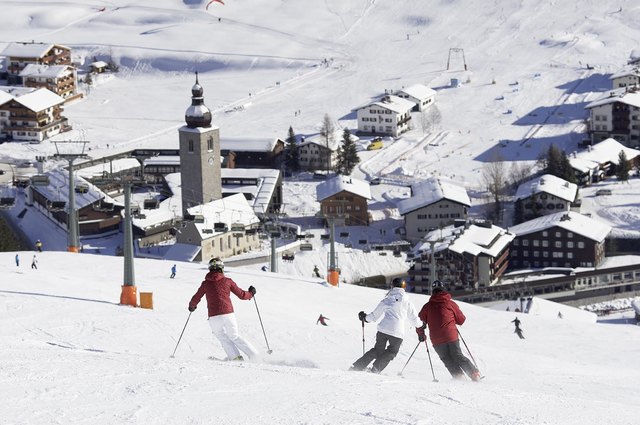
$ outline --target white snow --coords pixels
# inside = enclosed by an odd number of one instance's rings
[[[434,2],[366,0],[287,1],[229,0],[208,7],[200,0],[111,1],[94,3],[42,1],[5,3],[0,16],[0,51],[13,40],[70,46],[81,75],[96,60],[114,60],[121,72],[96,77],[91,87],[79,84],[86,97],[64,107],[74,131],[54,136],[54,140],[90,140],[90,156],[99,157],[139,148],[176,148],[197,71],[207,107],[224,140],[273,140],[286,137],[290,125],[298,136],[317,136],[326,113],[340,130],[357,128],[354,108],[417,83],[435,89],[438,101],[423,114],[413,113],[412,129],[397,140],[386,139],[382,150],[366,151],[367,138],[359,141],[361,162],[352,177],[364,180],[380,176],[382,184],[371,187],[372,225],[350,228],[351,237],[389,243],[397,239],[392,230],[401,225],[396,203],[410,196],[410,185],[431,176],[448,178],[465,187],[471,199],[471,216],[482,217],[486,195],[481,173],[486,162],[501,160],[532,165],[551,144],[573,153],[584,136],[585,106],[611,91],[610,79],[638,49],[640,8],[630,0],[615,4],[594,0],[578,2],[488,2],[477,0]],[[206,270],[199,264],[178,263],[178,279],[168,280],[171,262],[136,259],[138,290],[154,292],[154,311],[118,306],[121,258],[48,252],[39,255],[39,270],[29,269],[32,252],[21,252],[21,268],[13,266],[13,253],[0,253],[0,337],[4,344],[0,356],[0,418],[11,424],[90,423],[353,424],[636,424],[639,341],[637,326],[581,322],[540,315],[520,316],[526,340],[513,335],[513,313],[461,304],[469,320],[460,330],[487,378],[480,383],[450,381],[434,350],[430,350],[438,383],[432,382],[426,350],[420,347],[400,379],[397,375],[417,342],[409,337],[398,356],[381,376],[344,371],[362,352],[362,333],[356,312],[373,309],[385,292],[343,284],[335,289],[310,278],[314,263],[326,270],[327,246],[318,240],[316,182],[297,177],[284,182],[285,214],[313,235],[314,252],[296,253],[295,263],[279,263],[279,275],[259,271],[260,264],[229,270],[243,288],[253,283],[273,354],[256,363],[230,364],[207,361],[207,356],[223,354],[206,324],[203,304],[192,316],[174,360],[169,358],[187,317],[186,305]],[[639,236],[640,178],[624,184],[611,180],[580,190],[583,211],[608,223],[617,237]],[[338,245],[341,279],[352,281],[359,276],[407,272],[404,259],[351,249],[341,240]],[[65,232],[31,209],[19,226],[30,237],[43,239],[46,250],[66,250]],[[0,158],[15,165],[57,152],[51,140],[41,144],[9,143],[0,144]],[[266,347],[253,303],[235,301],[241,332],[265,353]],[[113,252],[119,240],[89,240],[84,252]],[[366,325],[366,346],[371,347],[376,327]],[[330,318],[328,328],[314,324],[320,312]],[[594,196],[602,188],[612,189],[612,196]],[[410,294],[418,308],[427,297]],[[28,171],[10,167],[18,176]]]
[[[241,333],[260,349],[262,359],[253,363],[225,363],[208,360],[207,356],[224,356],[207,323],[204,303],[189,317],[186,306],[207,270],[201,264],[177,263],[177,279],[169,279],[172,262],[139,259],[135,261],[138,292],[152,292],[154,310],[118,306],[123,258],[46,251],[38,255],[38,270],[30,269],[31,252],[18,252],[22,260],[20,267],[13,265],[14,253],[0,253],[1,289],[0,326],[2,377],[0,414],[4,423],[21,424],[79,423],[200,424],[404,423],[411,424],[599,424],[603,423],[634,424],[637,420],[637,384],[640,372],[634,363],[640,353],[640,327],[631,325],[608,325],[571,319],[562,305],[567,320],[552,316],[518,314],[526,339],[521,341],[512,333],[514,313],[459,303],[468,320],[459,330],[486,378],[480,383],[452,381],[433,349],[429,348],[437,383],[432,381],[426,350],[420,346],[401,376],[397,376],[418,342],[410,328],[398,357],[379,375],[345,370],[362,354],[362,331],[356,312],[373,310],[386,291],[345,285],[335,288],[320,284],[319,280],[227,267],[227,274],[245,289],[251,284],[257,288],[256,302],[233,299]],[[365,343],[367,350],[374,343],[375,325],[365,327]],[[427,296],[408,294],[418,309],[427,301]],[[174,358],[170,358],[187,319],[188,323]],[[329,318],[327,328],[315,323],[320,313]],[[256,309],[258,306],[267,339],[263,335]],[[274,354],[267,354],[267,341]]]

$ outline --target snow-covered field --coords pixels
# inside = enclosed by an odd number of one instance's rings
[[[362,161],[353,175],[360,178],[383,177],[383,184],[372,187],[373,233],[391,239],[399,218],[394,203],[409,194],[401,184],[436,173],[464,183],[473,199],[472,212],[480,216],[483,202],[481,171],[485,162],[499,160],[533,162],[553,143],[571,153],[584,136],[585,105],[610,88],[608,75],[619,70],[640,42],[640,7],[635,0],[566,2],[529,0],[519,2],[376,0],[228,0],[205,9],[205,0],[59,2],[55,0],[0,1],[0,49],[13,40],[70,45],[81,76],[93,59],[115,60],[121,72],[82,89],[86,98],[64,108],[74,130],[55,140],[88,140],[92,157],[143,147],[176,148],[196,69],[222,137],[285,137],[290,125],[298,135],[316,135],[326,113],[341,127],[356,128],[354,110],[374,97],[419,82],[438,90],[436,107],[441,119],[426,129],[414,115],[414,129],[379,151],[359,151]],[[417,342],[410,330],[399,355],[381,376],[345,371],[362,352],[362,331],[356,312],[373,309],[384,291],[345,285],[332,289],[309,277],[314,264],[326,261],[326,250],[318,250],[315,257],[300,255],[294,264],[282,264],[281,274],[263,273],[256,267],[231,269],[229,275],[245,288],[253,283],[272,354],[268,354],[254,303],[235,301],[240,330],[264,353],[259,363],[228,364],[208,361],[208,355],[223,355],[206,322],[203,304],[191,317],[175,358],[169,358],[188,316],[186,305],[206,271],[200,264],[179,263],[177,279],[168,279],[171,263],[136,259],[137,289],[154,293],[154,311],[119,306],[122,258],[46,251],[39,255],[39,270],[29,269],[32,252],[21,252],[21,267],[14,267],[14,253],[0,253],[0,337],[4,344],[0,356],[0,416],[5,424],[135,423],[144,424],[387,424],[638,424],[639,327],[626,324],[634,313],[623,313],[608,324],[570,320],[572,315],[519,315],[526,339],[520,341],[513,332],[514,313],[461,304],[469,320],[460,330],[486,378],[480,383],[452,381],[431,349],[437,384],[432,381],[426,350],[420,346],[401,377],[397,376]],[[638,235],[639,179],[626,184],[606,183],[613,195],[595,198],[595,187],[581,190],[584,211],[609,222],[617,236]],[[315,182],[293,180],[285,182],[286,213],[302,223],[316,214]],[[0,145],[0,161],[17,163],[57,151],[52,142],[39,145],[8,143]],[[387,273],[399,265],[357,256],[340,258],[343,273],[371,275],[368,263]],[[375,326],[365,328],[366,347],[372,346]],[[330,318],[328,328],[314,324],[320,313]],[[410,294],[418,308],[428,298]],[[47,232],[48,226],[35,219],[34,229]],[[45,249],[55,248],[55,243],[45,241]],[[452,77],[463,84],[451,88]]]
[[[231,268],[227,272],[242,288],[257,287],[256,302],[233,300],[241,333],[259,349],[262,358],[254,363],[225,363],[208,360],[208,356],[224,356],[207,323],[204,300],[190,318],[186,306],[207,270],[200,264],[178,263],[176,279],[169,279],[171,263],[148,260],[135,261],[138,292],[153,293],[154,310],[119,306],[122,258],[53,252],[40,253],[37,271],[30,268],[32,252],[20,252],[21,266],[14,266],[14,253],[0,253],[0,338],[4,343],[0,355],[0,416],[5,424],[339,424],[512,424],[637,424],[638,418],[637,385],[640,375],[636,360],[640,354],[640,327],[634,325],[591,323],[565,313],[564,318],[492,310],[460,303],[468,321],[459,330],[485,377],[480,383],[452,380],[432,348],[430,353],[437,382],[433,382],[426,349],[420,346],[400,377],[399,373],[418,343],[413,330],[408,328],[399,356],[379,375],[346,370],[362,353],[362,330],[356,312],[373,310],[386,291],[347,285],[328,287],[312,279],[292,279],[288,276]],[[374,344],[375,324],[368,324],[365,329],[366,349]],[[518,316],[526,339],[520,340],[513,332],[512,320]],[[409,294],[418,309],[427,301],[427,296]],[[174,357],[170,357],[188,318],[189,322]],[[320,313],[329,318],[328,326],[315,325]],[[256,308],[265,326],[263,335]],[[267,354],[267,342],[273,354]]]

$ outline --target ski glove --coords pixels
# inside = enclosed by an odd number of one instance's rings
[[[423,325],[422,327],[417,327],[416,330],[418,337],[419,342],[424,342],[426,339],[425,329]]]
[[[189,306],[188,308],[189,312],[192,312],[196,310],[196,306]]]
[[[249,292],[253,294],[251,295],[255,295],[256,294],[256,290],[254,286],[250,286],[248,289]]]
[[[358,314],[358,317],[360,321],[366,322],[366,313],[364,311],[360,311]]]

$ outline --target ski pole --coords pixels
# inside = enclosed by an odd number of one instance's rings
[[[457,331],[457,332],[464,345],[468,352],[477,370],[478,369],[479,369],[475,360],[466,343],[459,330],[458,328]]]
[[[407,361],[400,372],[397,374],[401,377],[404,370],[415,353],[420,344],[420,340],[409,357]]]
[[[434,372],[433,366],[430,354],[430,351],[428,347],[428,342],[425,338],[425,345],[427,352],[431,370],[432,374],[433,382],[439,382],[438,379],[436,379]]]
[[[362,338],[363,352],[363,356],[365,353],[365,321],[363,320],[361,320],[362,326]]]
[[[267,338],[266,334],[258,307],[255,295],[253,297],[257,312],[261,326],[262,330],[264,336],[268,351],[267,352],[268,354],[272,354],[273,351],[270,349]]]
[[[189,320],[191,316],[192,312],[190,311],[187,319],[183,329],[180,335],[175,348],[172,355],[169,357],[174,358],[175,354],[176,351],[183,335],[187,326]]]

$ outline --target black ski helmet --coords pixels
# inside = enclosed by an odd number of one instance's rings
[[[222,260],[218,257],[214,257],[216,258],[212,258],[209,262],[209,269],[210,271],[223,272],[224,270],[224,264]]]
[[[432,284],[432,294],[436,294],[444,291],[443,285],[441,281],[439,280],[435,280]]]
[[[406,288],[406,283],[404,280],[404,279],[397,277],[392,280],[392,287]]]

